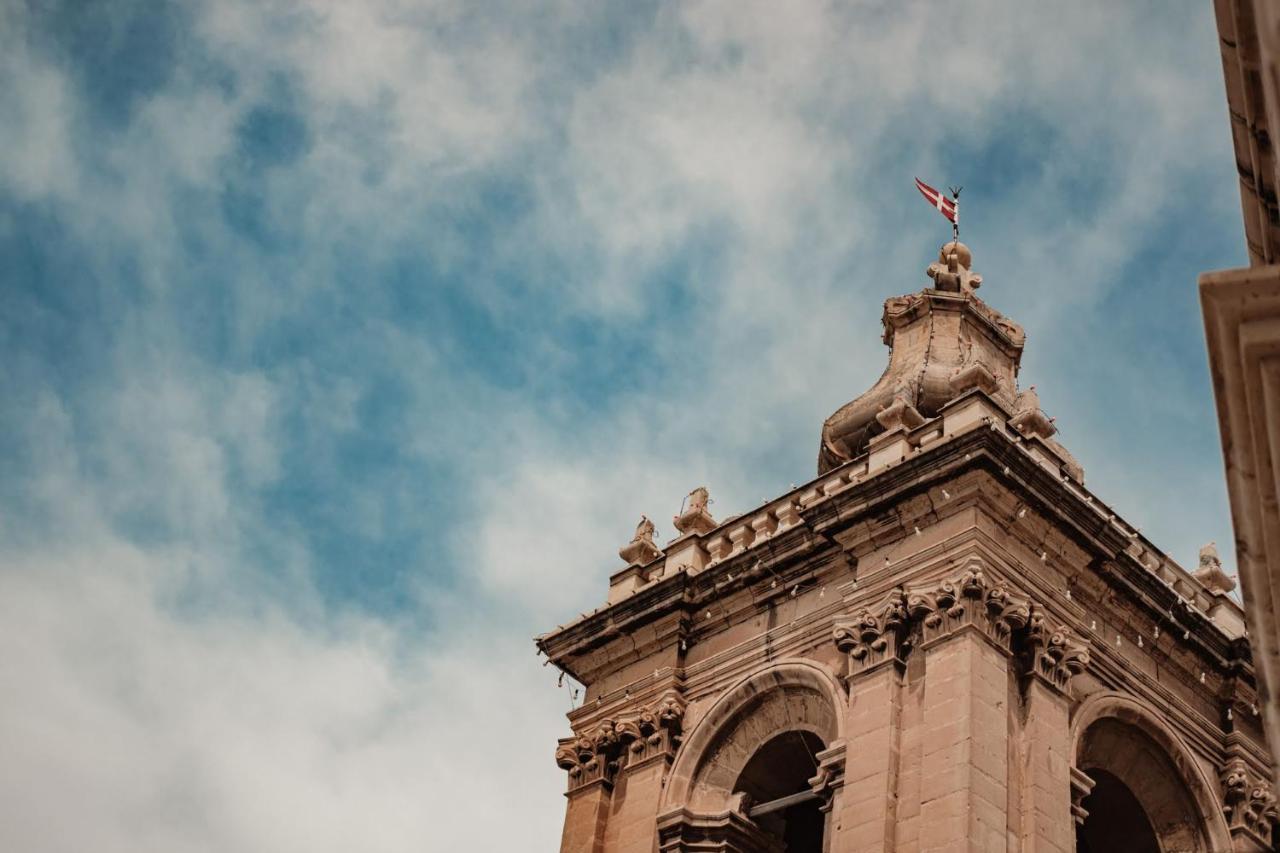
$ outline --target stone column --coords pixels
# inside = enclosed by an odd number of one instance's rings
[[[1012,632],[1026,625],[1030,606],[987,580],[980,566],[970,565],[960,577],[926,592],[913,592],[907,600],[912,616],[921,616],[926,670],[923,713],[920,848],[925,853],[1000,853],[1008,849],[1008,704]]]
[[[1020,752],[1022,760],[1020,834],[1023,853],[1074,853],[1075,823],[1072,804],[1072,763],[1070,732],[1070,699],[1066,691],[1070,679],[1089,664],[1088,652],[1082,644],[1074,642],[1066,628],[1049,629],[1042,614],[1036,612],[1031,618],[1026,637],[1027,655],[1024,694],[1026,716]]]
[[[622,746],[623,761],[617,774],[611,803],[612,809],[604,837],[603,853],[651,853],[656,844],[656,822],[663,785],[673,758],[684,710],[683,703],[676,694],[667,694],[654,707],[643,709],[636,717],[620,721],[616,727]]]
[[[897,808],[903,662],[900,655],[906,620],[905,597],[896,589],[878,608],[862,610],[851,619],[838,621],[833,631],[837,647],[847,655],[845,680],[851,694],[847,711],[844,783],[834,794],[829,825],[831,851],[841,853],[886,853],[894,850]]]

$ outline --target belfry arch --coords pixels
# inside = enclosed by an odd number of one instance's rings
[[[769,850],[776,844],[795,851],[821,851],[828,794],[822,783],[833,770],[832,749],[843,743],[845,694],[832,674],[815,662],[798,660],[771,664],[728,689],[692,730],[677,755],[664,799],[664,822],[668,835],[687,831],[696,824],[703,833],[736,833],[751,836],[752,849]],[[719,828],[708,827],[719,819]]]
[[[1165,721],[1138,702],[1118,694],[1105,694],[1088,699],[1076,712],[1072,726],[1077,805],[1086,815],[1076,829],[1077,853],[1207,853],[1232,849],[1231,836],[1223,820],[1216,790],[1203,775],[1195,759]]]

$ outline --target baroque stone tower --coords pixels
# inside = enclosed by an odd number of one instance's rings
[[[1085,487],[1082,468],[1057,440],[1033,388],[1017,389],[1024,331],[974,294],[980,282],[964,244],[949,243],[928,271],[931,287],[885,302],[883,325],[890,366],[871,389],[823,423],[816,479],[740,516],[718,522],[710,515],[706,489],[694,490],[674,520],[678,538],[660,547],[646,518],[620,553],[628,565],[611,577],[607,605],[536,640],[542,654],[587,687],[555,758],[567,772],[567,810],[561,849],[567,853],[726,851],[745,853],[858,853],[873,851],[1270,851],[1277,813],[1242,614],[1211,545],[1192,572],[1179,566]]]

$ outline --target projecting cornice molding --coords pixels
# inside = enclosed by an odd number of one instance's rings
[[[696,571],[651,571],[655,579],[605,606],[537,639],[549,659],[584,683],[592,684],[604,668],[617,668],[663,644],[693,642],[701,631],[714,631],[733,615],[724,609],[737,590],[750,589],[746,602],[758,604],[789,594],[792,587],[826,565],[858,560],[862,552],[912,533],[912,521],[898,519],[900,508],[922,501],[931,519],[991,499],[983,478],[994,480],[1009,495],[1008,506],[1030,507],[1058,532],[1093,556],[1094,570],[1135,601],[1144,602],[1153,616],[1174,624],[1221,666],[1248,653],[1237,632],[1229,633],[1231,620],[1240,625],[1239,606],[1225,596],[1214,595],[1068,475],[1037,442],[1013,433],[995,415],[1000,411],[976,388],[951,404],[944,418],[959,410],[970,425],[927,442],[899,462],[869,475],[854,462],[705,534],[684,536],[680,548],[724,536],[724,530],[751,527],[758,513],[780,520],[774,530]],[[941,430],[927,423],[919,431]]]

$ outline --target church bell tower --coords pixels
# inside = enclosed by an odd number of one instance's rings
[[[967,851],[1089,853],[1271,851],[1277,812],[1243,616],[1212,545],[1191,571],[1178,564],[1085,487],[1083,468],[1062,445],[1033,388],[1018,388],[1024,330],[975,295],[981,283],[966,245],[943,245],[923,290],[886,300],[882,322],[890,363],[877,383],[822,424],[817,478],[735,518],[714,519],[705,487],[692,491],[675,520],[678,537],[661,545],[645,517],[620,554],[626,566],[611,576],[606,605],[536,640],[548,660],[586,686],[554,756],[568,779],[563,853],[728,853],[838,853]]]

